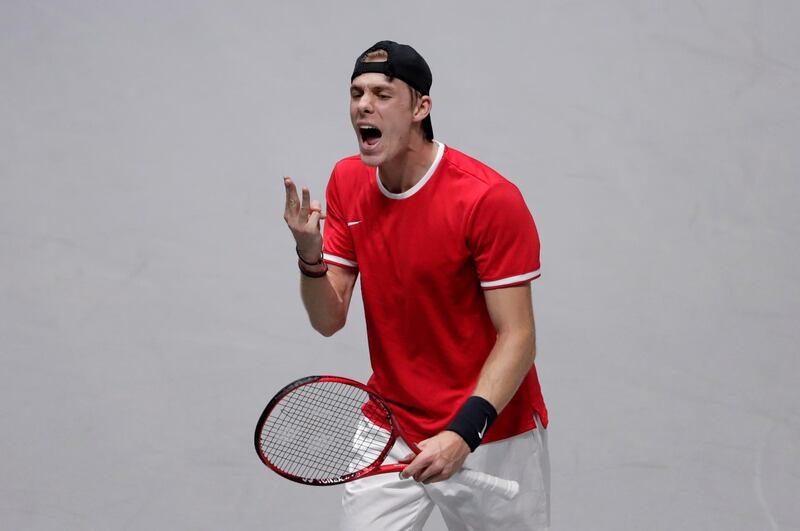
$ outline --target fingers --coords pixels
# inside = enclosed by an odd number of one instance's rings
[[[430,456],[425,456],[420,453],[400,474],[402,478],[412,478],[416,481],[424,483],[444,479],[450,476],[443,473],[445,467],[437,460]]]
[[[427,484],[449,478],[451,474],[444,474],[444,467],[433,464],[422,471],[413,478],[418,482]]]
[[[322,237],[320,227],[320,221],[326,217],[319,200],[311,200],[309,188],[304,186],[301,193],[302,199],[299,199],[296,185],[287,175],[284,179],[286,198],[284,218],[295,240],[296,247],[304,256],[319,257],[322,249]]]
[[[326,213],[322,211],[322,206],[320,200],[311,200],[308,187],[303,187],[301,193],[302,200],[298,196],[297,189],[295,184],[290,177],[284,176],[284,183],[286,195],[286,200],[284,218],[289,225],[295,229],[300,225],[306,225],[311,228],[319,226],[319,221],[326,219]]]
[[[412,453],[410,453],[403,458],[399,460],[399,463],[410,463],[416,456],[416,454]]]
[[[423,450],[429,441],[425,440],[416,445],[423,451],[416,455],[412,453],[406,456],[405,460],[410,461],[409,465],[400,473],[401,477],[406,478],[413,477],[414,480],[423,482],[434,476],[439,474],[443,468],[436,455]]]
[[[289,215],[295,214],[299,205],[296,186],[289,176],[284,176],[284,183],[286,195],[285,213],[284,218],[288,221]]]
[[[438,434],[417,444],[420,452],[408,465],[400,475],[405,478],[412,477],[418,482],[429,483],[448,479],[463,466],[464,461],[469,453],[469,448],[460,436],[452,432],[445,431]]]
[[[431,458],[422,454],[420,454],[415,456],[411,462],[400,474],[403,479],[412,477],[416,480],[418,475],[429,466]]]
[[[310,227],[314,227],[319,228],[319,224],[320,220],[325,218],[325,214],[321,210],[321,205],[320,201],[316,200],[311,200],[309,208],[310,212],[307,223]]]
[[[306,187],[302,187],[302,199],[300,209],[300,214],[303,219],[308,215],[310,208],[310,190]]]

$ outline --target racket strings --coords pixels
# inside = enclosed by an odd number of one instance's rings
[[[261,452],[274,466],[291,475],[312,480],[336,480],[373,464],[380,458],[391,439],[391,432],[378,427],[367,420],[364,414],[366,408],[372,417],[379,410],[389,426],[389,413],[382,404],[378,403],[364,390],[345,383],[329,381],[320,381],[303,385],[289,392],[275,406],[264,423],[260,436]]]
[[[287,437],[277,437],[281,444],[272,451],[283,463],[274,463],[291,474],[312,479],[339,477],[345,472],[343,468],[353,461],[354,454],[369,454],[371,448],[359,443],[348,452],[347,444],[351,444],[359,440],[353,436],[353,430],[360,406],[369,399],[366,393],[359,397],[358,388],[348,388],[338,389],[336,384],[331,381],[301,388],[304,394],[292,396],[292,402],[286,402],[283,413],[276,424],[276,432]],[[375,458],[380,454],[380,450],[371,450],[376,453]],[[291,418],[295,424],[287,422]],[[362,459],[371,457],[362,455]]]

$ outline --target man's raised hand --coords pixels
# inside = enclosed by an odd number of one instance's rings
[[[322,237],[320,229],[320,220],[325,219],[325,214],[321,210],[321,201],[310,199],[310,193],[307,187],[302,187],[302,202],[298,197],[296,186],[288,175],[284,180],[286,199],[284,218],[294,237],[298,251],[303,260],[311,264],[318,260],[322,251]]]

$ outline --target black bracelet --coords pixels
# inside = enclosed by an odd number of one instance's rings
[[[314,278],[318,278],[322,277],[326,275],[328,271],[328,266],[324,261],[320,262],[323,266],[322,270],[317,271],[313,271],[306,269],[305,262],[303,262],[301,257],[298,261],[298,266],[302,274],[307,277]],[[318,263],[313,265],[320,265]]]
[[[318,260],[315,262],[308,262],[302,257],[301,252],[300,252],[298,247],[296,247],[296,252],[299,259],[305,264],[311,266],[319,265],[324,262],[323,261],[323,254],[321,250]]]
[[[476,396],[470,396],[461,408],[446,430],[455,432],[463,438],[470,448],[472,452],[480,445],[486,431],[497,417],[497,412],[493,405],[482,397]]]

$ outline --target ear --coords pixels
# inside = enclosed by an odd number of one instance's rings
[[[421,122],[430,114],[432,107],[432,101],[430,97],[426,95],[420,97],[414,110],[414,116],[413,118],[414,122]]]

